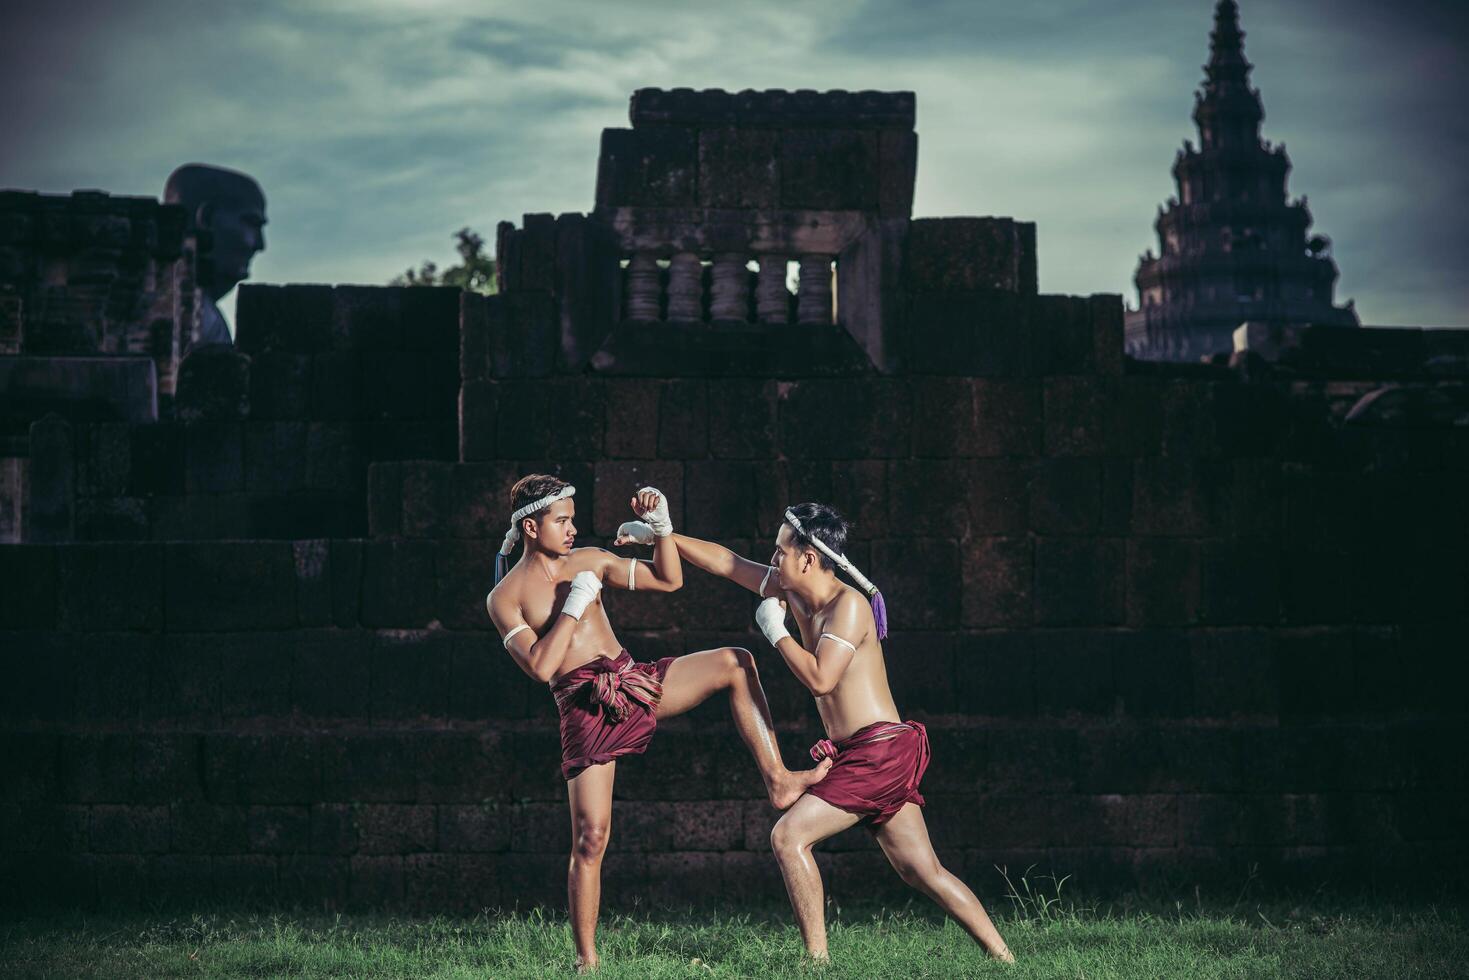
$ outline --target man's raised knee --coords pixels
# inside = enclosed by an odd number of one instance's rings
[[[599,860],[605,852],[610,835],[610,828],[606,825],[600,824],[582,825],[578,832],[574,844],[574,856],[581,860]]]
[[[799,837],[782,819],[776,823],[771,831],[770,840],[772,848],[777,854],[788,853],[798,850],[802,846],[802,842]]]
[[[737,669],[749,672],[756,672],[756,661],[752,652],[746,648],[736,647],[731,647],[726,649],[732,659],[733,666]]]

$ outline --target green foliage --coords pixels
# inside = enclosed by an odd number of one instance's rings
[[[805,962],[789,910],[772,906],[762,913],[679,913],[604,915],[599,937],[603,978],[689,977],[831,978],[1074,977],[1102,980],[1142,977],[1237,978],[1242,977],[1458,977],[1469,954],[1462,908],[1314,898],[1307,903],[1208,904],[1131,900],[1085,908],[1059,898],[1061,882],[1026,884],[1024,878],[1011,889],[1011,909],[995,918],[1018,960],[1012,967],[988,961],[962,930],[921,899],[900,910],[828,905],[831,966],[814,970]],[[431,918],[215,912],[190,916],[94,916],[0,922],[0,974],[9,977],[355,977],[362,978],[539,977],[571,974],[572,943],[565,917],[534,911]]]
[[[435,262],[426,261],[416,270],[411,268],[390,281],[391,286],[451,286],[487,295],[497,292],[494,259],[484,254],[485,239],[465,226],[455,233],[456,249],[460,259],[459,264],[440,270]]]

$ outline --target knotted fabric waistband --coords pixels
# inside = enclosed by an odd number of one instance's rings
[[[551,687],[559,710],[588,687],[592,702],[601,706],[607,718],[614,723],[624,720],[635,703],[651,711],[662,698],[662,683],[648,673],[632,669],[635,663],[624,649],[617,658],[600,657],[562,677]]]
[[[810,749],[811,758],[818,763],[826,758],[837,759],[841,752],[875,742],[891,739],[906,730],[914,730],[922,737],[926,746],[926,730],[921,723],[914,721],[906,722],[879,722],[863,727],[838,743],[826,738],[820,739]]]

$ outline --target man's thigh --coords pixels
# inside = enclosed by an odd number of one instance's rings
[[[610,827],[613,801],[613,790],[616,762],[612,761],[588,767],[567,782],[569,806],[572,821],[573,841],[582,827],[587,826],[601,827],[604,831]]]
[[[893,818],[875,829],[875,837],[893,867],[902,875],[910,873],[923,873],[937,867],[938,863],[920,806],[912,801],[905,804]]]
[[[663,680],[663,694],[657,709],[657,717],[661,720],[687,712],[729,685],[732,672],[738,668],[738,658],[731,647],[693,653],[676,658],[670,666]]]

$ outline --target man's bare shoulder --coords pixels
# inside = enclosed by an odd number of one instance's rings
[[[824,611],[824,618],[828,626],[848,629],[861,634],[875,634],[875,623],[869,602],[861,591],[850,585],[842,582],[842,589]],[[844,637],[855,641],[856,637]]]

